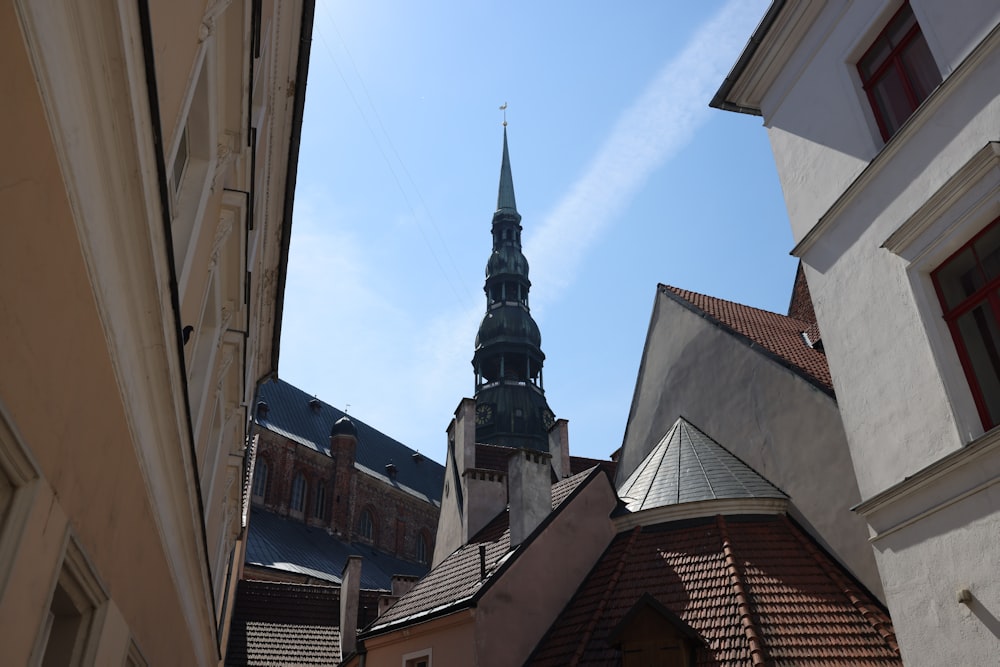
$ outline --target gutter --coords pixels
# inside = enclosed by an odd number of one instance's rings
[[[289,147],[282,218],[279,264],[278,265],[274,320],[271,345],[271,365],[267,377],[277,377],[280,346],[280,339],[290,242],[295,191],[306,90],[306,82],[308,74],[315,9],[315,0],[303,0],[302,16],[295,84],[291,134]],[[257,381],[258,387],[265,377]]]
[[[742,75],[755,55],[766,35],[770,30],[787,1],[785,0],[773,0],[767,11],[752,35],[736,63],[708,105],[717,109],[758,116],[762,116],[761,110],[754,107],[748,107],[737,104],[727,99],[736,83]]]

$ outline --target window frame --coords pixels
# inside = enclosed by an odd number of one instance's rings
[[[324,480],[319,480],[316,484],[316,490],[314,496],[314,517],[320,520],[324,520],[327,518],[326,513],[327,495],[326,490],[326,484]]]
[[[983,236],[1000,228],[1000,216],[987,224],[934,268],[929,274],[941,309],[942,317],[950,333],[970,391],[983,428],[988,431],[1000,424],[1000,415],[996,421],[992,419],[985,395],[976,374],[974,365],[959,327],[958,320],[980,305],[989,304],[993,310],[993,318],[996,325],[1000,330],[1000,273],[992,279],[987,279],[977,252],[975,245]],[[971,294],[964,297],[955,306],[949,306],[939,277],[944,270],[966,250],[971,250],[975,263],[974,268],[980,271],[984,283]],[[994,341],[1000,346],[1000,336]]]
[[[253,501],[266,502],[269,479],[269,465],[266,457],[258,457],[255,466],[251,490],[251,497]]]
[[[359,517],[357,525],[357,530],[358,536],[373,543],[375,542],[375,537],[377,528],[377,524],[375,514],[370,507],[366,506],[362,511]],[[367,525],[367,532],[365,529]],[[365,520],[367,517],[367,523]]]
[[[943,78],[920,24],[908,1],[904,1],[900,7],[895,11],[856,62],[856,68],[864,92],[875,119],[882,141],[887,142],[896,134],[919,107],[941,83]],[[883,115],[881,107],[876,97],[876,93],[890,67],[895,69],[903,86],[903,91],[907,102],[911,108],[906,117],[899,122],[898,126],[890,127],[888,119]],[[929,88],[926,95],[919,97],[914,90],[914,70],[908,69],[902,56],[917,38],[922,41],[929,55],[937,79],[935,84]],[[895,44],[889,41],[888,34],[906,11],[913,17],[913,24]],[[870,76],[865,73],[866,60],[876,49],[889,45],[889,51],[877,65],[871,69]]]
[[[297,470],[293,476],[291,487],[291,494],[289,500],[289,508],[290,512],[300,515],[304,515],[308,493],[308,483],[305,475],[301,470]]]

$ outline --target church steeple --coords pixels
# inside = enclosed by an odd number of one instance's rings
[[[520,219],[520,217],[517,213],[509,156],[506,125],[504,127],[502,162],[497,205],[497,212],[503,211],[514,214]]]
[[[528,296],[531,283],[528,277],[528,263],[521,250],[521,217],[516,208],[505,125],[502,159],[497,206],[492,223],[492,252],[487,263],[484,289],[487,300],[487,310],[478,331],[474,357],[477,442],[548,451],[548,430],[555,421],[545,399],[542,372],[544,357],[539,330],[530,313]]]

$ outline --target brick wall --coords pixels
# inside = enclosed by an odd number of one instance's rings
[[[418,537],[423,536],[426,546],[425,556],[428,561],[433,551],[433,542],[437,527],[439,508],[385,480],[357,469],[354,464],[353,438],[341,436],[331,442],[333,457],[313,450],[263,428],[259,436],[257,458],[267,462],[268,470],[267,492],[263,501],[254,498],[254,504],[266,510],[319,527],[329,528],[349,541],[368,541],[361,537],[358,531],[361,514],[366,507],[372,512],[374,519],[373,543],[379,549],[405,559],[417,561]],[[301,470],[308,484],[304,515],[300,518],[290,511],[293,475]],[[316,485],[322,480],[326,485],[325,513],[321,519],[316,513]]]

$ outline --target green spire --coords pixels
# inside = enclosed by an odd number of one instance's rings
[[[517,214],[508,148],[506,125],[504,123],[503,153],[497,205],[497,212],[512,213]]]

